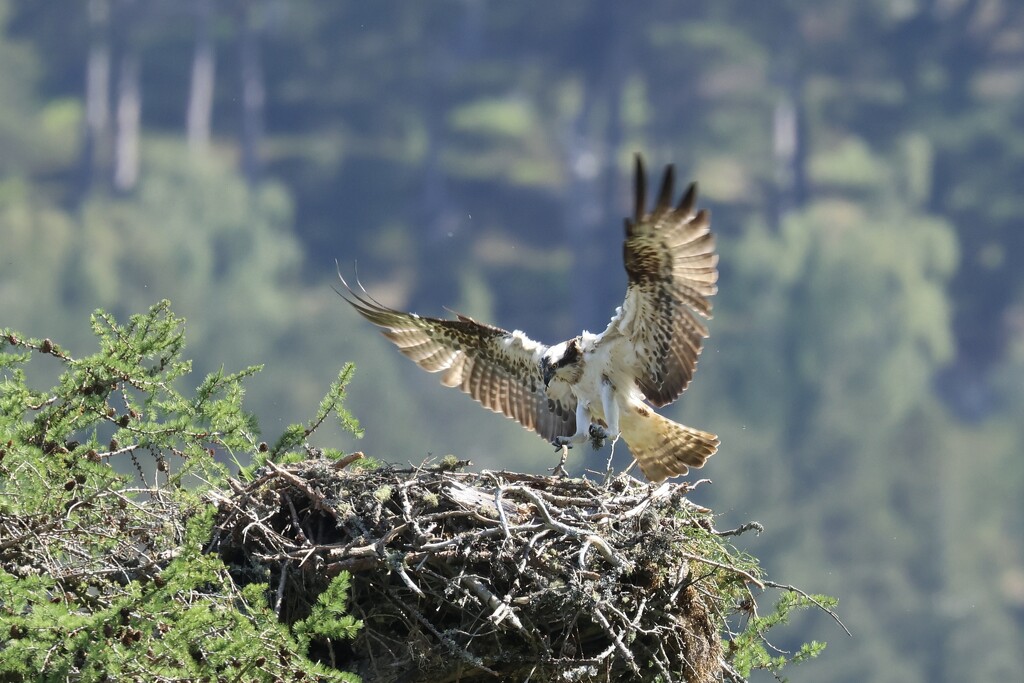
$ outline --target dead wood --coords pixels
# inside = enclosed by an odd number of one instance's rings
[[[467,473],[451,467],[341,469],[320,458],[292,465],[266,467],[249,486],[234,486],[234,496],[218,496],[219,514],[210,548],[225,559],[239,582],[267,582],[280,617],[287,624],[305,616],[330,579],[345,569],[352,577],[350,612],[365,624],[354,641],[320,643],[319,659],[370,681],[625,681],[648,680],[703,682],[724,678],[720,632],[730,605],[722,605],[721,586],[758,580],[747,571],[730,565],[726,554],[708,555],[718,542],[707,510],[687,501],[687,483],[652,486],[624,474],[602,485],[591,481],[505,472]]]

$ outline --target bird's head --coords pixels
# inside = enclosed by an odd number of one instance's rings
[[[541,368],[545,387],[549,386],[551,381],[556,378],[567,380],[571,380],[582,357],[579,337],[550,347],[541,359]]]

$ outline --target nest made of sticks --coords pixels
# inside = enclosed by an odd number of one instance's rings
[[[332,577],[344,570],[351,574],[350,612],[364,624],[354,641],[321,643],[320,660],[370,681],[617,681],[621,680],[708,681],[723,678],[720,630],[723,624],[722,587],[729,581],[743,582],[743,573],[707,557],[709,544],[716,544],[708,512],[687,500],[688,484],[663,484],[656,488],[624,474],[604,482],[504,472],[463,473],[455,463],[430,467],[350,470],[320,458],[288,466],[267,465],[248,486],[235,485],[235,496],[218,500],[220,511],[211,547],[224,558],[240,582],[269,581],[272,602],[286,624],[304,617]]]

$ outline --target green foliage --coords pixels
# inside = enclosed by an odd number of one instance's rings
[[[764,616],[754,616],[749,619],[744,630],[729,640],[727,644],[727,657],[741,676],[746,677],[756,668],[771,672],[778,679],[783,667],[815,658],[825,649],[825,642],[812,641],[802,644],[796,652],[788,654],[780,653],[773,656],[769,651],[770,644],[765,640],[767,631],[775,627],[788,623],[793,610],[799,608],[822,607],[831,608],[837,606],[838,600],[822,595],[804,596],[792,591],[783,593],[776,603],[771,613]]]
[[[346,363],[330,386],[327,395],[321,400],[314,418],[305,425],[295,424],[288,427],[268,454],[270,460],[275,460],[284,453],[293,449],[302,444],[308,436],[318,429],[329,416],[334,412],[339,428],[360,438],[363,434],[358,422],[343,405],[347,386],[355,370],[353,363]],[[257,459],[256,466],[262,464],[261,460]]]
[[[88,349],[96,337],[78,322],[98,306],[121,318],[151,304],[153,291],[174,292],[175,311],[188,319],[193,372],[182,378],[182,391],[205,377],[216,384],[223,359],[230,358],[237,367],[254,366],[271,357],[277,360],[245,384],[248,410],[274,425],[275,435],[291,422],[304,421],[290,436],[301,439],[309,416],[300,409],[323,399],[323,368],[335,368],[338,347],[334,342],[343,305],[325,282],[308,289],[298,281],[298,242],[288,229],[292,202],[279,184],[267,182],[251,187],[231,168],[228,157],[214,155],[191,159],[184,148],[164,140],[145,147],[146,171],[136,194],[114,196],[92,194],[80,211],[71,213],[54,203],[41,188],[16,178],[0,179],[0,231],[4,236],[3,252],[18,255],[0,267],[0,325],[11,325],[36,336],[47,334],[77,348]],[[365,379],[359,393],[365,405],[388,403],[390,411],[372,411],[366,425],[392,434],[396,445],[415,443],[385,425],[410,413],[411,400],[383,395],[383,388],[370,381],[396,373],[382,352],[375,358],[360,357]],[[353,435],[344,422],[331,419],[320,427],[320,435],[335,442]],[[360,345],[349,345],[354,356]]]
[[[92,328],[101,348],[96,354],[76,359],[50,340],[26,339],[8,329],[0,330],[4,346],[33,350],[57,359],[64,369],[57,386],[44,392],[29,390],[20,367],[2,386],[4,413],[2,426],[17,445],[40,449],[44,455],[60,454],[69,476],[107,471],[101,464],[130,457],[144,482],[179,482],[189,476],[222,479],[226,471],[215,459],[216,450],[254,449],[257,435],[254,418],[243,411],[241,380],[260,370],[255,366],[227,376],[220,372],[209,375],[191,400],[175,389],[173,384],[189,372],[192,364],[179,358],[184,341],[184,321],[172,313],[166,300],[152,307],[147,315],[132,315],[125,326],[101,310],[92,315]],[[54,467],[43,470],[18,471],[25,479],[7,485],[49,487]],[[137,457],[145,453],[155,462],[157,474],[152,480],[142,471]],[[6,354],[6,364],[27,362],[28,354]],[[85,491],[91,490],[93,483],[86,475]]]
[[[754,351],[763,355],[757,363],[748,363],[741,354],[729,359],[737,367],[736,380],[748,384],[751,393],[737,392],[736,398],[773,407],[759,416],[765,426],[788,425],[799,419],[835,437],[856,435],[842,433],[858,429],[858,422],[827,414],[832,406],[849,414],[851,401],[857,402],[853,413],[878,425],[897,425],[918,403],[938,367],[953,356],[949,309],[942,290],[956,268],[957,250],[951,226],[941,221],[906,215],[900,207],[869,212],[849,201],[828,200],[815,203],[786,221],[778,233],[752,228],[736,246],[734,257],[741,291],[757,290],[757,295],[739,301],[735,291],[723,293],[735,315],[745,316],[769,342]],[[816,397],[812,405],[762,401],[758,393],[776,394],[779,382],[800,383],[806,395]],[[787,364],[787,374],[774,372],[780,363]],[[874,399],[885,395],[884,404]]]
[[[130,581],[107,606],[88,609],[58,581],[41,577],[17,578],[0,569],[0,595],[6,608],[0,615],[0,626],[12,637],[0,650],[0,674],[34,680],[65,680],[69,675],[85,680],[197,680],[203,676],[222,675],[247,680],[272,680],[277,676],[312,675],[324,680],[357,681],[356,677],[332,671],[302,659],[307,646],[294,639],[267,606],[266,585],[252,584],[239,591],[219,558],[203,554],[196,537],[209,537],[213,507],[189,523],[188,539],[180,554],[151,582]],[[350,636],[359,625],[352,624],[346,633]],[[336,628],[334,637],[345,635]]]
[[[331,581],[327,588],[320,594],[308,617],[298,621],[293,625],[293,631],[300,647],[307,651],[312,640],[317,638],[341,640],[352,640],[362,626],[362,622],[347,614],[347,604],[350,587],[350,575],[343,571]]]
[[[360,625],[344,614],[347,582],[334,584],[313,616],[293,634],[269,607],[267,584],[255,583],[239,588],[218,556],[204,554],[217,508],[207,503],[228,480],[224,459],[246,458],[260,449],[255,419],[243,409],[244,385],[260,368],[210,373],[190,396],[177,389],[192,367],[182,356],[185,322],[163,301],[123,324],[101,310],[91,317],[99,351],[79,358],[51,340],[27,338],[10,329],[0,330],[0,634],[0,676],[6,680],[197,680],[203,677],[255,680],[309,676],[321,680],[356,681],[355,677],[325,668],[306,657],[310,637],[351,638]],[[358,429],[342,403],[351,365],[347,365],[324,400],[316,420],[301,428],[308,437],[333,410],[346,428]],[[61,373],[55,385],[42,391],[31,387],[29,363],[33,356],[54,359]]]
[[[735,628],[733,614],[729,615],[723,645],[725,661],[745,680],[755,669],[769,672],[777,679],[784,668],[814,658],[825,649],[827,643],[814,640],[800,644],[796,652],[783,653],[770,643],[768,632],[777,629],[772,635],[786,633],[786,629],[776,628],[788,624],[795,611],[810,608],[833,614],[831,610],[838,605],[838,600],[830,596],[804,594],[788,586],[783,586],[766,580],[760,560],[724,541],[721,536],[704,531],[698,524],[689,532],[687,542],[692,544],[688,552],[714,563],[697,564],[699,568],[690,572],[699,580],[711,579],[715,586],[714,593],[720,597],[719,603],[730,607],[733,613],[743,616],[742,628]],[[758,616],[758,599],[770,594],[764,588],[782,590],[769,615]],[[759,586],[760,595],[754,595],[755,585]]]
[[[638,149],[700,181],[722,253],[722,276],[708,350],[676,416],[721,434],[724,448],[708,465],[715,507],[761,517],[771,530],[793,540],[757,553],[777,572],[842,597],[857,644],[832,643],[827,661],[807,668],[807,680],[940,681],[1013,678],[1024,666],[1021,623],[1024,520],[1014,502],[1024,497],[1020,310],[1024,296],[1024,192],[1024,72],[1017,57],[1024,14],[1014,1],[756,3],[740,0],[648,3],[641,12],[618,3],[290,3],[287,13],[248,3],[264,51],[267,128],[258,155],[265,164],[260,181],[247,183],[240,173],[239,70],[217,65],[213,142],[205,155],[186,152],[182,128],[198,21],[175,0],[140,3],[0,1],[0,323],[89,352],[83,318],[99,306],[122,318],[167,295],[188,319],[195,379],[214,374],[227,357],[236,369],[267,361],[267,369],[246,381],[248,406],[275,435],[295,421],[287,442],[297,444],[339,351],[359,364],[351,405],[368,433],[365,451],[396,461],[452,451],[485,467],[547,468],[550,455],[535,437],[422,376],[345,312],[323,282],[334,263],[357,260],[374,296],[433,315],[447,305],[552,342],[605,324],[625,285],[616,244],[628,200],[628,158]],[[144,75],[140,186],[115,197],[106,192],[117,107],[110,107],[90,192],[83,192],[86,62],[94,40],[117,36],[108,75],[115,99],[123,44],[138,47]],[[244,12],[212,1],[214,54],[232,60]],[[7,402],[22,405],[16,349],[7,356]],[[111,25],[90,28],[88,9],[107,8]],[[105,420],[96,436],[102,453],[119,426]],[[215,445],[217,462],[230,462],[240,448]],[[350,435],[327,419],[318,438]],[[574,218],[593,217],[593,232],[580,234]]]
[[[363,624],[347,613],[350,576],[343,572],[319,595],[308,616],[286,628],[269,605],[266,582],[237,586],[220,557],[205,554],[217,508],[206,503],[227,481],[227,470],[218,457],[263,451],[263,457],[295,458],[294,450],[335,412],[341,427],[358,434],[358,425],[342,404],[354,367],[345,365],[309,423],[290,426],[273,450],[260,443],[254,420],[242,410],[243,382],[259,370],[255,367],[227,375],[222,369],[206,377],[190,397],[173,388],[188,374],[191,365],[183,359],[184,323],[164,301],[123,324],[101,310],[91,318],[100,351],[80,359],[49,339],[26,339],[13,330],[1,330],[0,443],[6,443],[0,458],[0,497],[4,512],[0,523],[0,630],[11,637],[0,649],[0,675],[25,678],[37,672],[46,680],[194,679],[216,675],[248,680],[304,675],[326,680],[356,681],[355,676],[330,670],[306,657],[314,643],[353,638]],[[812,642],[791,658],[767,656],[764,631],[785,621],[790,610],[808,603],[782,600],[771,617],[753,620],[746,630],[729,638],[728,660],[745,673],[757,667],[776,672],[786,664],[814,656],[824,646]],[[751,600],[747,581],[756,579],[757,563],[696,526],[692,540],[701,557],[708,557],[718,592],[728,604]],[[33,354],[54,358],[63,370],[56,385],[45,391],[30,389],[25,370]],[[372,493],[379,501],[391,500],[391,486],[385,485]],[[119,472],[115,466],[127,457],[136,471]],[[143,461],[154,461],[157,474],[149,480]]]

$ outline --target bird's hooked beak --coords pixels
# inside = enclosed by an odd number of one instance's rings
[[[545,388],[549,387],[550,382],[554,375],[556,368],[545,355],[541,360],[541,365],[543,380]]]

